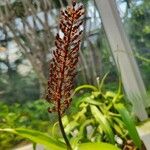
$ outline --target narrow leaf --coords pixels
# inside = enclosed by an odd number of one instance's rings
[[[140,150],[141,146],[141,142],[140,138],[136,129],[136,127],[132,118],[131,117],[131,116],[127,110],[124,106],[123,104],[115,104],[115,107],[117,110],[121,115],[123,121],[129,133],[129,135],[135,144]]]
[[[15,134],[16,134],[25,138],[27,138],[36,143],[42,144],[44,146],[50,149],[51,150],[65,150],[65,144],[62,143],[53,139],[49,136],[41,132],[35,130],[31,130],[22,128],[19,128],[15,129],[0,129],[1,132],[9,132]]]
[[[72,121],[65,127],[65,131],[67,135],[68,134],[75,128],[79,126],[79,123],[75,122],[77,121]]]
[[[79,145],[79,149],[77,150],[120,150],[120,149],[113,145],[106,143],[86,143]]]
[[[115,144],[114,135],[112,130],[109,124],[109,123],[106,118],[99,110],[96,106],[92,106],[91,104],[90,108],[91,106],[91,111],[96,120],[98,121],[106,134],[109,139],[109,141],[113,144]]]
[[[73,95],[77,93],[79,91],[83,89],[90,89],[94,91],[98,91],[98,89],[94,86],[90,85],[86,84],[88,85],[85,84],[85,85],[78,86],[74,91]]]

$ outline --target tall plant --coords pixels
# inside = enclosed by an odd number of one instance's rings
[[[54,105],[52,106],[53,107],[48,109],[49,112],[57,112],[60,128],[64,139],[67,145],[67,149],[70,150],[72,149],[70,144],[65,133],[61,118],[65,111],[69,106],[71,101],[71,95],[73,87],[74,78],[75,78],[78,59],[79,54],[78,54],[81,41],[81,37],[82,31],[81,26],[83,22],[84,9],[82,4],[77,4],[76,0],[72,0],[72,5],[67,7],[64,11],[61,11],[60,22],[60,32],[56,35],[55,46],[56,44],[56,49],[53,53],[53,58],[51,63],[50,64],[50,70],[46,100]]]

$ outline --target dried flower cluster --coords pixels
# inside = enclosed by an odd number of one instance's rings
[[[71,100],[71,95],[73,87],[74,78],[75,78],[78,59],[81,40],[81,36],[82,32],[81,26],[83,22],[84,9],[82,4],[77,4],[75,0],[72,0],[72,5],[67,7],[64,11],[61,11],[60,22],[60,32],[56,37],[55,46],[56,44],[56,49],[53,53],[53,58],[51,63],[50,64],[50,71],[48,85],[48,90],[47,94],[46,99],[48,102],[53,103],[53,108],[49,108],[49,112],[57,112],[61,114],[63,114],[70,104]]]

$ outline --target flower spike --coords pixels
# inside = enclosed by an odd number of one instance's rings
[[[76,70],[78,61],[80,45],[81,41],[81,36],[82,32],[81,27],[83,23],[84,9],[82,4],[77,4],[76,0],[72,0],[72,5],[67,7],[64,11],[61,11],[59,29],[60,27],[60,32],[56,35],[55,46],[56,44],[56,49],[53,53],[53,58],[50,64],[50,70],[48,84],[47,94],[46,99],[48,102],[53,104],[53,108],[49,108],[49,112],[58,112],[62,115],[69,106],[71,101],[71,96],[74,83],[74,79],[76,75]]]

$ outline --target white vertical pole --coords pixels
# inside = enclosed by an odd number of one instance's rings
[[[134,113],[138,116],[140,120],[144,120],[144,119],[148,118],[148,116],[145,109],[145,106],[149,106],[150,102],[148,102],[147,96],[144,84],[139,71],[138,67],[134,58],[130,44],[124,30],[115,1],[116,0],[95,0],[99,11],[101,16],[105,31],[112,51],[115,60],[121,76],[124,88],[127,95],[127,96],[131,101],[133,105],[133,109]]]

